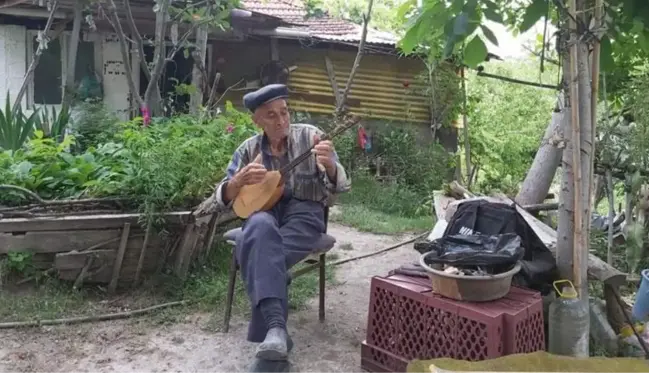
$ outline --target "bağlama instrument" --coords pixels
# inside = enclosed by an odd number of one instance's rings
[[[236,197],[233,203],[233,210],[238,217],[245,219],[255,212],[260,211],[266,211],[272,208],[282,198],[284,191],[284,181],[287,174],[302,162],[306,160],[311,156],[311,152],[317,143],[286,165],[278,170],[268,171],[262,181],[257,184],[243,186]],[[332,133],[323,135],[320,141],[330,140],[357,124],[361,118],[357,116],[349,116],[343,125],[335,129]]]

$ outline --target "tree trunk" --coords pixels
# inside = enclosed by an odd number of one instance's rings
[[[593,175],[594,180],[593,184],[592,201],[592,205],[595,210],[597,207],[606,196],[606,189],[607,181],[603,175]]]
[[[171,0],[160,0],[157,4],[159,8],[156,13],[154,52],[154,57],[153,61],[154,65],[149,83],[144,95],[144,102],[148,107],[152,116],[160,116],[164,113],[161,100],[154,96],[154,92],[159,89],[159,80],[166,62],[166,47],[165,43],[166,27],[168,12]]]
[[[591,88],[588,59],[588,45],[579,41],[577,48],[577,74],[580,132],[580,144],[574,144],[572,140],[571,120],[565,120],[567,125],[563,131],[567,141],[567,145],[563,152],[562,163],[563,172],[561,186],[559,209],[559,221],[557,233],[557,264],[562,278],[575,280],[573,274],[573,250],[576,249],[583,253],[582,258],[578,272],[581,278],[581,285],[578,289],[581,299],[588,299],[587,270],[588,240],[590,231],[591,211],[590,201],[592,192],[590,163],[593,149],[591,138],[592,131],[591,108]],[[576,166],[581,168],[581,194],[579,200],[575,201],[574,191],[573,156],[573,146],[579,146],[581,151],[581,164]],[[575,248],[573,243],[574,225],[574,209],[580,209],[583,214],[581,229],[583,237],[580,243],[580,247]],[[570,59],[566,57],[564,61],[564,75],[567,81],[571,82]],[[567,114],[571,109],[569,98],[564,106]]]
[[[203,95],[208,84],[203,73],[206,59],[209,24],[205,23],[198,27],[196,31],[196,49],[193,54],[194,58],[198,58],[198,61],[195,60],[192,72],[192,85],[195,89],[190,98],[190,112],[193,114],[197,114],[203,102]],[[207,14],[209,17],[210,8],[208,4],[207,10]]]
[[[519,205],[530,205],[543,203],[548,193],[558,167],[561,161],[562,152],[565,145],[563,132],[567,125],[569,126],[569,113],[567,116],[565,108],[559,109],[563,107],[563,95],[559,96],[556,107],[545,133],[540,147],[528,172],[520,190],[515,200]]]
[[[579,96],[580,138],[581,168],[581,173],[582,177],[581,188],[582,198],[580,202],[583,215],[582,228],[583,236],[582,245],[579,249],[582,253],[583,261],[582,259],[580,271],[582,277],[581,282],[580,296],[582,300],[588,301],[588,285],[587,276],[588,262],[584,259],[588,257],[590,244],[591,220],[593,193],[592,183],[593,177],[592,157],[593,153],[592,133],[593,129],[592,112],[591,108],[592,104],[592,89],[589,56],[589,45],[581,42],[578,46],[578,74]],[[579,0],[583,5],[577,9],[586,9],[585,0]]]
[[[81,23],[83,18],[82,11],[83,5],[81,0],[76,0],[74,6],[74,15],[72,32],[70,39],[64,89],[64,93],[61,112],[65,112],[70,106],[75,92],[75,82],[76,60],[80,36]]]

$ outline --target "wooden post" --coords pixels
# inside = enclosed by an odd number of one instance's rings
[[[175,273],[179,278],[184,279],[191,263],[192,254],[197,241],[198,236],[195,230],[195,224],[186,224],[180,245],[176,254],[175,265]]]
[[[125,252],[130,232],[130,223],[125,223],[124,225],[118,250],[113,267],[112,277],[110,282],[108,288],[109,293],[114,293],[116,290],[120,273]]]
[[[270,37],[270,53],[271,51],[270,59],[273,61],[277,61],[279,60],[279,56],[278,39],[274,37]]]
[[[467,107],[467,95],[465,77],[465,68],[461,67],[460,73],[461,77],[461,84],[463,95],[463,112],[462,116],[463,124],[463,132],[465,156],[466,180],[465,182],[468,187],[470,187],[471,181],[471,166],[470,151],[469,132],[468,128]]]
[[[341,98],[339,88],[337,82],[333,63],[329,57],[330,56],[325,56],[325,65],[332,90],[336,103],[337,108],[340,104]]]
[[[143,267],[144,259],[146,254],[147,248],[151,233],[152,227],[152,222],[153,221],[149,220],[146,230],[143,243],[140,254],[137,266],[134,280],[133,287],[137,286],[139,282],[141,271]]]
[[[572,158],[573,184],[574,199],[573,210],[574,229],[573,234],[573,283],[576,289],[581,289],[582,285],[581,280],[582,276],[581,272],[582,254],[584,247],[582,246],[583,222],[583,202],[581,187],[582,178],[581,167],[581,142],[580,138],[579,105],[578,68],[577,64],[578,60],[578,53],[577,36],[571,34],[570,57],[570,74],[569,78],[570,88],[571,119],[572,135],[571,139],[573,154]],[[569,30],[576,30],[576,0],[570,0],[568,4],[569,11],[571,15],[569,25]]]

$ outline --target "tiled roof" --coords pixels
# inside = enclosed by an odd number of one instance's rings
[[[314,17],[306,18],[307,12],[303,3],[299,0],[242,0],[241,4],[244,9],[280,18],[285,22],[290,24],[299,31],[306,31],[312,36],[325,40],[345,42],[356,42],[360,41],[362,30],[362,26],[346,20],[333,18],[327,15],[320,17]],[[366,43],[396,45],[396,38],[389,33],[368,29]]]

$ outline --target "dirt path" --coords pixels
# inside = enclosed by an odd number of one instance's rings
[[[142,371],[153,372],[246,371],[254,352],[255,345],[245,341],[246,319],[234,317],[228,334],[212,332],[204,329],[211,315],[188,315],[184,322],[171,325],[153,326],[138,319],[60,327],[47,327],[29,330],[0,330],[0,371],[32,371],[119,372]],[[400,264],[416,261],[417,255],[410,244],[384,254],[341,265],[336,269],[337,286],[328,286],[326,322],[320,325],[317,315],[317,300],[313,300],[305,310],[293,313],[289,316],[289,330],[296,344],[291,359],[294,372],[360,372],[360,345],[365,333],[371,275],[383,275]],[[412,235],[384,236],[360,232],[340,225],[330,224],[329,232],[338,239],[334,252],[342,259],[372,252],[413,237]]]

